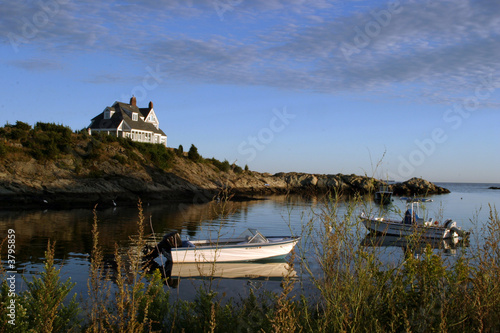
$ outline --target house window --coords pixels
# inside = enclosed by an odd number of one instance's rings
[[[104,114],[104,119],[110,119],[110,112],[109,111],[105,111]]]
[[[137,121],[138,119],[138,114],[137,113],[133,113],[132,115],[132,119],[133,121]]]

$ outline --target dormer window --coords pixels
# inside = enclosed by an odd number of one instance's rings
[[[104,119],[110,119],[112,116],[113,118],[113,116],[115,112],[114,110],[106,109],[104,112]]]
[[[132,120],[134,121],[138,121],[138,113],[133,113],[132,116]]]

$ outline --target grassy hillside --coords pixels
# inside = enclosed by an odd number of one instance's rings
[[[135,169],[145,166],[153,167],[162,170],[171,170],[180,158],[188,159],[194,162],[206,164],[219,171],[240,173],[244,172],[240,166],[232,165],[226,160],[222,162],[214,158],[207,159],[198,154],[196,146],[192,145],[188,153],[184,153],[181,145],[178,149],[168,148],[160,144],[141,143],[126,139],[103,134],[89,136],[85,130],[75,133],[68,127],[56,124],[37,122],[33,128],[28,124],[19,121],[14,125],[6,125],[0,129],[0,159],[5,160],[28,162],[33,159],[40,163],[44,163],[52,161],[59,161],[68,164],[68,169],[74,171],[75,175],[93,177],[99,176],[106,172],[96,166],[104,161],[112,160],[125,167]]]

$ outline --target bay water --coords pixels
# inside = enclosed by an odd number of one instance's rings
[[[237,236],[248,228],[255,228],[265,235],[302,235],[306,226],[322,228],[320,216],[328,199],[320,196],[281,195],[257,198],[253,200],[240,202],[228,202],[224,207],[224,215],[210,203],[199,204],[169,203],[154,206],[143,203],[147,234],[154,235],[158,241],[168,232],[178,231],[183,239],[230,237]],[[2,265],[8,270],[16,272],[16,292],[21,292],[32,277],[43,270],[44,256],[48,241],[55,242],[55,261],[61,268],[61,280],[71,279],[76,285],[73,291],[86,298],[92,238],[93,211],[88,209],[67,210],[16,210],[0,212],[0,237],[7,237],[9,229],[15,230],[15,268],[6,266],[6,247],[2,248]],[[489,187],[500,187],[500,184],[456,183],[436,183],[450,190],[450,194],[430,196],[433,202],[425,205],[425,215],[442,221],[451,217],[463,229],[472,231],[477,237],[471,237],[471,242],[481,242],[480,231],[487,223],[490,210],[489,206],[500,208],[500,191]],[[201,277],[180,277],[171,293],[176,297],[189,300],[195,296],[198,289],[209,283],[217,292],[232,297],[246,296],[250,287],[280,292],[281,274],[286,271],[281,264],[271,263],[258,264],[250,263],[240,266],[229,264],[223,267],[227,274],[208,281]],[[115,242],[124,253],[131,244],[130,238],[137,235],[138,207],[121,207],[97,210],[100,244],[105,256],[105,261],[112,262]],[[395,196],[392,205],[382,209],[369,198],[365,198],[356,208],[356,214],[368,209],[372,212],[394,216],[404,213],[404,204]],[[295,273],[307,288],[308,274],[301,270],[301,258],[310,256],[312,273],[320,274],[320,267],[314,263],[313,253],[309,253],[304,239],[298,246],[298,256],[295,260]],[[386,260],[402,254],[401,249],[396,246],[387,248],[384,254]],[[342,202],[339,206],[340,213],[347,205]],[[368,234],[361,225],[361,236]],[[455,252],[450,251],[446,254],[452,258]],[[274,270],[265,278],[268,269]]]

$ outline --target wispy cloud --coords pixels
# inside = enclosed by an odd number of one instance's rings
[[[28,71],[46,71],[59,70],[64,67],[59,63],[51,60],[41,59],[26,59],[24,60],[20,60],[10,61],[9,63],[14,66]]]
[[[264,85],[288,89],[301,89],[337,94],[354,90],[390,91],[395,84],[417,84],[422,90],[414,96],[432,96],[424,91],[439,91],[443,99],[454,96],[474,84],[474,80],[488,72],[500,73],[500,65],[496,59],[500,51],[500,3],[486,0],[472,1],[464,0],[380,2],[375,3],[366,1],[346,3],[328,1],[242,0],[224,16],[224,23],[218,19],[213,0],[185,1],[127,1],[107,3],[92,0],[78,1],[47,0],[46,2],[10,2],[1,6],[5,18],[0,23],[0,30],[5,44],[12,44],[13,36],[19,36],[18,50],[27,45],[48,52],[105,52],[114,56],[128,58],[158,65],[167,77],[183,80],[217,84]],[[101,82],[114,79],[113,73],[103,73],[96,81]],[[28,68],[31,62],[12,64]],[[40,4],[50,4],[56,4],[48,8]],[[32,61],[31,66],[36,69],[36,62]],[[428,101],[436,101],[436,95]]]

